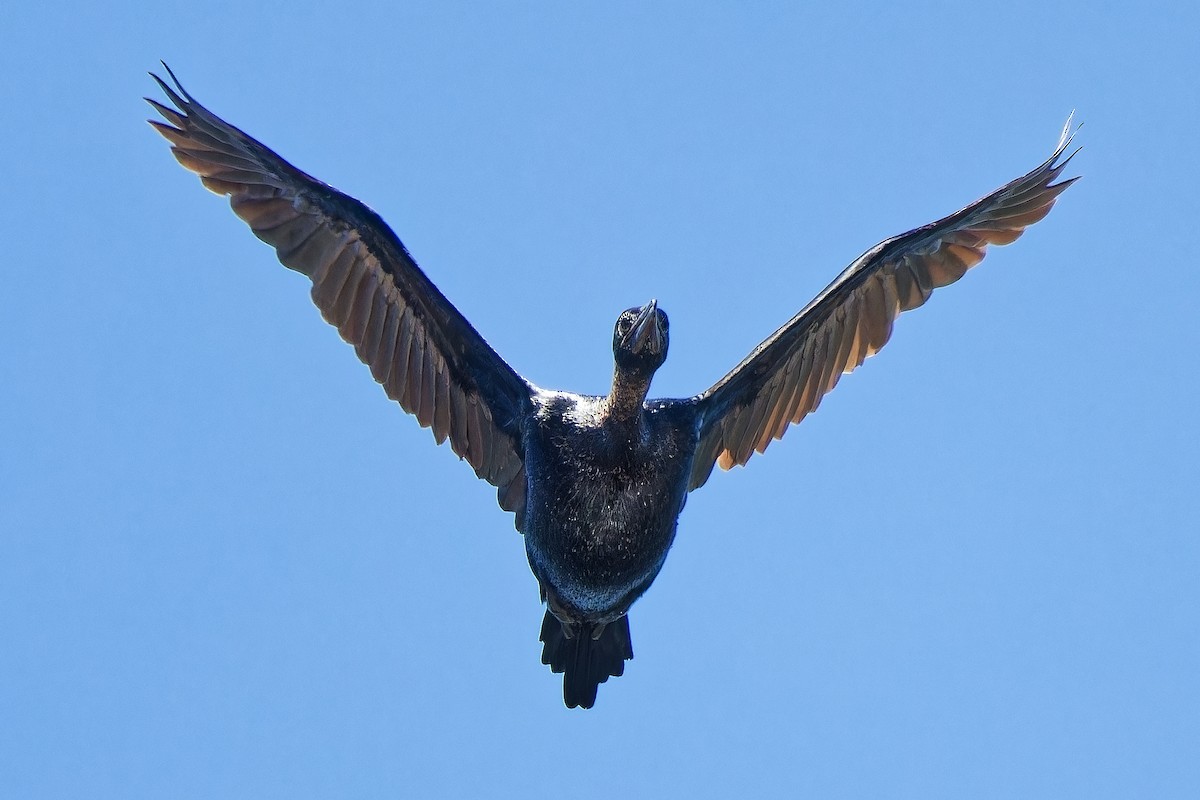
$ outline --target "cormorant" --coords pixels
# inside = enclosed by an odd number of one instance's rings
[[[627,612],[654,581],[670,549],[687,493],[705,484],[713,468],[743,465],[819,405],[824,394],[888,341],[896,316],[925,302],[933,290],[954,282],[984,257],[986,246],[1009,244],[1045,215],[1074,178],[1054,183],[1067,162],[1070,120],[1052,156],[1034,170],[941,220],[883,241],[859,257],[813,300],[710,389],[687,399],[647,400],[651,379],[667,357],[669,322],[655,301],[621,312],[612,337],[615,366],[611,392],[602,397],[539,389],[512,369],[421,271],[399,239],[373,210],[295,167],[194,100],[166,66],[175,88],[151,74],[176,109],[146,98],[167,122],[151,121],[183,166],[199,175],[206,188],[230,198],[232,210],[275,250],[282,264],[311,278],[313,303],[364,361],[385,392],[498,490],[499,505],[513,513],[547,608],[541,629],[542,661],[563,676],[566,706],[592,707],[599,684],[621,674],[632,652]]]

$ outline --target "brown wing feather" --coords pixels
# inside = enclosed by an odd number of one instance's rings
[[[690,481],[690,489],[703,485],[716,464],[726,469],[743,464],[818,407],[823,396],[835,386],[842,374],[852,371],[887,343],[898,314],[924,304],[933,290],[954,282],[983,259],[987,246],[1009,244],[1049,212],[1057,197],[1078,178],[1054,183],[1072,156],[1062,157],[1071,140],[1069,120],[1059,144],[1050,158],[1034,170],[946,218],[885,241],[861,256],[816,298],[713,387],[695,398],[702,416],[701,436]]]
[[[533,388],[503,361],[419,269],[395,234],[367,207],[298,170],[262,144],[216,116],[188,95],[171,73],[175,89],[153,76],[177,109],[147,99],[167,122],[150,122],[171,144],[174,156],[212,191],[229,196],[232,209],[260,239],[275,247],[280,262],[312,279],[312,299],[327,321],[337,327],[388,394],[432,432],[438,444],[450,439],[452,451],[470,463],[480,477],[498,486],[501,505],[520,514],[523,503],[523,466],[516,421],[527,408]]]

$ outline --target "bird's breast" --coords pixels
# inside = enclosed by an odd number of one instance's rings
[[[525,462],[528,480],[525,533],[530,564],[538,578],[552,587],[559,598],[584,614],[601,614],[633,601],[657,575],[674,537],[676,522],[684,501],[695,435],[686,427],[661,424],[654,418],[643,419],[636,428],[608,426],[589,413],[589,398],[579,398],[573,403],[563,402],[543,408],[527,438]]]

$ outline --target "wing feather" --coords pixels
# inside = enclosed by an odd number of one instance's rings
[[[519,421],[529,409],[534,388],[507,365],[421,271],[391,229],[365,205],[302,172],[255,139],[210,112],[187,93],[167,67],[173,86],[152,75],[174,108],[147,98],[165,122],[153,120],[150,124],[167,139],[177,160],[214,192],[229,196],[232,209],[260,239],[275,247],[280,263],[311,278],[313,303],[354,349],[387,394],[431,430],[439,444],[449,439],[452,451],[469,462],[478,475],[498,486],[501,504],[519,514],[524,494],[511,484],[522,471]]]
[[[1046,216],[1059,196],[1077,177],[1054,183],[1074,154],[1062,158],[1072,139],[1069,120],[1054,154],[1038,167],[965,208],[938,221],[880,243],[857,259],[806,307],[756,349],[717,384],[692,400],[700,410],[701,432],[690,481],[693,489],[705,484],[715,464],[724,469],[746,464],[754,452],[762,453],[773,439],[782,438],[787,428],[818,408],[824,395],[835,387],[842,374],[853,370],[888,343],[898,314],[925,304],[933,291],[956,281],[984,258],[987,246],[1010,244],[1028,227]]]

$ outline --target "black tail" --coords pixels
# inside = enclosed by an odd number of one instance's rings
[[[610,676],[622,676],[624,669],[624,661],[633,657],[627,614],[605,625],[599,636],[594,638],[596,625],[583,623],[574,628],[572,636],[568,637],[561,622],[547,610],[542,626],[540,639],[544,644],[542,663],[550,665],[553,673],[564,673],[564,700],[567,707],[591,708],[594,704],[599,684],[607,681]]]

